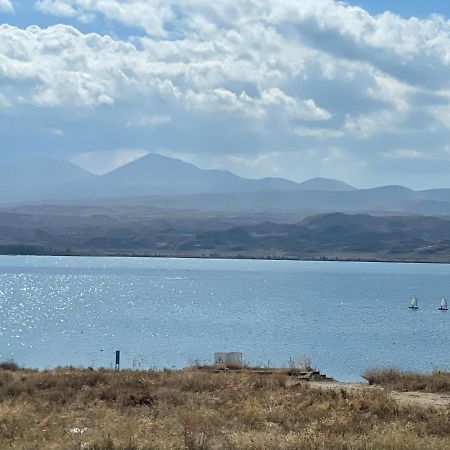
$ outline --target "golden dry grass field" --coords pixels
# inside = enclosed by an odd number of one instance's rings
[[[180,449],[199,450],[214,449],[381,450],[450,449],[450,408],[400,404],[386,390],[370,387],[353,391],[313,388],[308,383],[294,384],[285,374],[261,375],[250,371],[215,373],[193,369],[155,372],[93,370],[85,369],[58,369],[47,371],[18,370],[6,365],[0,371],[0,448],[23,450],[40,449],[57,450]]]

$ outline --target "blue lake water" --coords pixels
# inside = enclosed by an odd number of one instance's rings
[[[357,380],[364,369],[375,366],[392,366],[416,370],[450,369],[450,314],[438,311],[441,295],[450,295],[450,265],[414,264],[220,260],[135,258],[50,257],[18,257],[0,256],[0,360],[13,360],[22,365],[41,368],[63,365],[110,367],[114,364],[114,350],[121,349],[123,367],[147,368],[182,367],[196,360],[209,364],[215,351],[243,351],[246,361],[255,364],[288,365],[288,360],[307,356],[324,372],[341,380]],[[410,298],[414,293],[419,299],[419,311],[408,310]]]

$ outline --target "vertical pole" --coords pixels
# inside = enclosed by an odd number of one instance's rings
[[[115,366],[115,370],[120,370],[120,350],[117,350],[116,353]]]

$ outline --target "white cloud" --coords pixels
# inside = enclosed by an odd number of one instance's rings
[[[64,134],[63,130],[56,128],[50,128],[46,130],[52,135],[58,137],[64,136]]]
[[[279,107],[283,111],[287,113],[290,118],[296,118],[306,120],[327,120],[331,118],[331,114],[327,111],[317,106],[313,99],[300,100],[286,95],[280,88],[271,88],[273,89],[263,91],[261,95],[261,103],[264,105]]]
[[[347,116],[344,126],[344,130],[357,139],[367,139],[379,133],[384,133],[395,130],[397,120],[396,119],[396,112],[389,110],[382,110],[366,115],[360,115],[356,117]]]
[[[174,107],[211,111],[215,109],[262,119],[271,110],[280,112],[288,117],[309,120],[325,120],[332,117],[326,110],[318,106],[313,99],[295,98],[286,94],[279,88],[263,89],[259,95],[251,97],[243,91],[238,94],[220,85],[229,82],[242,82],[235,74],[235,66],[239,62],[233,58],[227,65],[215,60],[208,60],[206,53],[210,53],[203,43],[191,43],[191,60],[173,62],[172,52],[186,52],[184,58],[190,55],[181,42],[178,48],[173,48],[175,44],[169,41],[157,44],[162,48],[166,47],[166,60],[162,54],[157,60],[154,54],[156,43],[146,39],[144,49],[140,49],[134,45],[95,34],[84,35],[71,27],[60,25],[44,29],[33,27],[23,30],[3,24],[0,28],[0,57],[0,74],[12,80],[28,80],[32,82],[29,91],[16,92],[16,102],[23,102],[45,107],[55,107],[67,104],[89,107],[104,105],[113,105],[116,100],[124,99],[137,101],[142,96],[156,97],[175,103]],[[141,111],[137,123],[153,125],[169,121],[170,114],[151,114],[147,111]],[[253,65],[252,70],[257,73],[258,68]]]
[[[0,11],[11,13],[15,12],[14,11],[14,7],[11,1],[12,0],[0,0]]]
[[[427,110],[437,122],[448,129],[450,129],[450,96],[447,92],[445,95],[448,99],[446,104],[435,105],[427,107]]]
[[[420,158],[424,156],[423,152],[419,151],[415,149],[395,149],[385,152],[383,152],[383,156],[386,158],[391,159],[413,159]]]
[[[343,131],[329,128],[314,128],[303,126],[293,127],[292,132],[300,137],[315,138],[320,140],[340,138],[346,134]]]
[[[308,121],[315,120],[328,120],[332,115],[324,109],[317,106],[314,100],[310,99],[303,100],[291,97],[278,88],[274,88],[267,90],[263,90],[259,96],[255,98],[250,96],[244,91],[238,94],[224,88],[218,88],[210,91],[196,92],[189,90],[186,97],[188,104],[195,108],[209,111],[220,110],[231,112],[237,112],[258,119],[265,119],[269,113],[281,115],[288,119],[300,119]]]
[[[262,24],[276,27],[282,24],[298,24],[315,27],[315,32],[334,32],[338,37],[347,39],[349,43],[390,52],[404,58],[413,58],[418,55],[434,56],[444,61],[450,62],[450,57],[447,51],[450,40],[448,33],[450,28],[448,21],[437,15],[425,20],[415,18],[405,19],[389,12],[376,16],[372,16],[362,9],[332,0],[286,0],[282,2],[274,0],[252,0],[211,2],[207,0],[39,0],[35,3],[41,11],[60,16],[83,17],[87,14],[99,14],[128,26],[140,27],[152,36],[165,36],[175,27],[177,32],[212,35],[221,28],[230,29],[240,29],[251,24],[257,27]]]
[[[3,28],[2,35],[10,40],[11,44],[4,43],[0,53],[4,58],[3,71],[13,78],[31,78],[35,80],[35,88],[29,100],[39,105],[54,107],[71,100],[83,106],[111,105],[122,96],[133,94],[155,95],[209,112],[212,108],[261,119],[268,117],[268,112],[279,112],[287,118],[305,120],[329,120],[333,114],[304,91],[291,95],[282,86],[293,79],[306,82],[314,77],[324,80],[351,79],[356,86],[363,75],[370,81],[365,93],[367,98],[395,103],[396,108],[408,109],[407,97],[413,89],[408,82],[408,67],[417,66],[416,56],[431,58],[426,64],[435,64],[437,73],[446,71],[450,25],[441,18],[406,20],[391,14],[372,17],[362,9],[327,0],[313,0],[277,2],[273,0],[245,0],[237,4],[229,0],[216,4],[202,0],[124,0],[41,0],[36,3],[39,9],[58,16],[84,18],[88,15],[99,14],[126,25],[140,27],[148,33],[147,37],[134,40],[135,45],[94,34],[84,35],[72,28],[61,25],[44,30],[35,27],[25,30]],[[313,37],[321,33],[329,34],[329,48],[314,44]],[[391,73],[398,64],[405,68],[405,80],[395,78]],[[245,85],[251,85],[259,94],[250,93]],[[14,40],[20,48],[12,49]],[[289,31],[293,24],[298,31]]]
[[[0,93],[0,108],[5,108],[3,109],[11,108],[12,106],[12,105],[6,96]]]
[[[123,1],[115,0],[39,0],[36,4],[39,10],[51,14],[64,17],[77,17],[84,22],[93,13],[100,13],[109,19],[117,21],[129,26],[136,26],[141,27],[150,34],[155,35],[165,35],[164,24],[174,18],[174,12],[173,12],[171,3],[160,0],[147,1],[143,0],[127,0]]]
[[[45,28],[35,26],[24,29],[0,24],[0,111],[43,111],[53,122],[47,126],[64,130],[64,124],[101,127],[103,135],[92,133],[92,142],[104,148],[123,134],[123,145],[128,138],[136,148],[145,148],[149,140],[158,148],[169,148],[174,152],[216,153],[226,152],[253,160],[258,155],[315,152],[318,161],[328,158],[319,149],[334,147],[336,138],[346,151],[346,158],[383,158],[382,153],[392,148],[414,148],[417,137],[422,143],[434,139],[436,150],[449,140],[450,69],[450,22],[439,16],[405,19],[391,13],[372,16],[361,8],[330,0],[224,0],[220,2],[201,0],[38,0],[35,5],[43,13],[85,22],[100,18],[89,26],[93,29],[106,21],[109,30],[119,22],[121,39],[95,33],[84,34],[73,27],[62,24]],[[395,136],[393,145],[379,141],[387,134]]]
[[[173,120],[169,115],[151,115],[139,114],[133,116],[126,124],[127,127],[139,127],[156,126],[169,123]]]

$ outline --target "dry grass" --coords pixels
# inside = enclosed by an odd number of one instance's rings
[[[450,393],[450,373],[438,371],[428,374],[423,374],[415,372],[408,372],[393,368],[386,369],[369,369],[362,375],[370,384],[384,386],[397,391],[420,391],[434,393]]]
[[[60,450],[84,449],[91,450],[209,449],[250,450],[265,449],[332,450],[409,450],[450,449],[450,411],[398,405],[388,394],[372,389],[353,393],[339,392],[310,388],[307,384],[291,386],[285,374],[278,373],[273,376],[264,376],[249,372],[208,373],[193,369],[183,371],[143,372],[70,369],[58,369],[41,372],[26,370],[0,370],[0,448]]]

